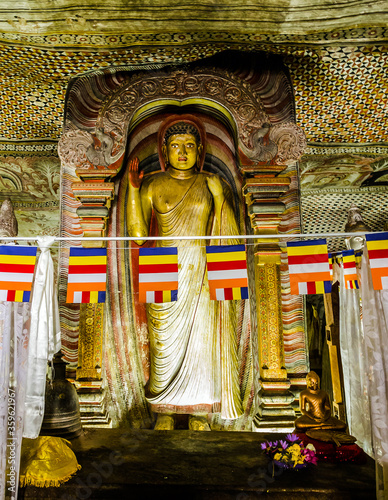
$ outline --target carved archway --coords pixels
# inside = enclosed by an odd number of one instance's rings
[[[285,114],[283,106],[280,111],[275,97],[282,97],[282,93],[291,94],[284,89],[284,74],[278,73],[272,76],[272,80],[251,84],[232,72],[217,68],[199,66],[188,69],[173,69],[149,73],[142,72],[133,74],[107,71],[101,74],[89,75],[83,77],[69,90],[64,131],[59,144],[59,152],[62,162],[78,169],[107,169],[118,172],[125,152],[126,140],[131,126],[135,125],[144,107],[152,107],[155,101],[173,102],[177,105],[195,104],[197,99],[205,99],[229,113],[235,123],[238,139],[238,147],[244,157],[253,162],[271,162],[280,164],[286,160],[297,160],[304,150],[305,142],[303,131],[295,124],[291,106]],[[263,89],[269,94],[274,94],[273,99],[265,105],[262,99]],[[292,93],[288,99],[292,102]]]

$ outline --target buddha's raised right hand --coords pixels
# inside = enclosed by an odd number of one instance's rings
[[[140,188],[144,174],[142,170],[139,174],[139,159],[136,157],[129,162],[128,171],[128,179],[131,186],[137,189],[139,189]]]

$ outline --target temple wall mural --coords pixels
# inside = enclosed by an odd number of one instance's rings
[[[306,154],[300,163],[301,199],[304,231],[308,233],[318,230],[323,233],[329,232],[333,233],[343,231],[347,222],[349,209],[353,205],[359,206],[366,224],[374,231],[381,231],[386,228],[387,198],[388,185],[386,181],[388,166],[385,148],[378,145],[373,147],[361,148],[352,146],[344,147],[323,148],[309,147],[306,152],[314,149],[322,154],[315,155]],[[331,239],[330,246],[331,251],[339,250],[344,244],[343,238]]]
[[[20,236],[28,236],[32,230],[38,234],[47,235],[59,235],[60,174],[60,162],[55,152],[51,152],[48,156],[23,156],[22,152],[15,156],[11,156],[4,153],[0,157],[0,184],[1,188],[0,195],[1,200],[12,198],[15,212],[18,220]]]

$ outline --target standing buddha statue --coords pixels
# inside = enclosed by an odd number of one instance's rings
[[[179,293],[177,302],[146,305],[150,350],[150,377],[146,387],[146,398],[157,417],[155,429],[160,430],[174,429],[174,414],[189,414],[189,428],[193,430],[210,430],[207,419],[209,413],[221,412],[221,418],[236,419],[243,413],[239,384],[236,330],[237,324],[237,314],[236,301],[225,301],[221,303],[210,299],[206,268],[205,241],[195,240],[184,240],[156,241],[158,247],[177,246],[179,259]],[[205,154],[206,138],[204,127],[198,119],[191,115],[173,115],[163,122],[158,133],[159,158],[162,171],[144,178],[137,158],[130,160],[128,170],[127,229],[130,236],[136,237],[139,245],[145,244],[143,238],[149,235],[152,212],[157,222],[158,235],[170,237],[220,235],[231,236],[227,244],[236,244],[239,230],[234,213],[230,187],[221,177],[202,172]]]

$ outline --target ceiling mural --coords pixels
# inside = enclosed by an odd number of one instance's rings
[[[303,223],[303,233],[333,233],[345,231],[349,208],[354,204],[360,209],[365,223],[369,225],[372,231],[381,231],[385,230],[388,218],[388,150],[385,155],[378,154],[379,151],[372,151],[355,154],[351,152],[339,152],[337,147],[336,154],[313,155],[307,154],[301,159],[300,167],[301,204]],[[331,252],[343,249],[345,245],[343,238],[329,238],[329,245]]]
[[[387,90],[388,92],[387,78],[388,58],[387,47],[371,47],[365,51],[357,47],[338,48],[338,47],[322,49],[320,59],[305,57],[287,57],[286,62],[289,66],[294,86],[298,122],[305,131],[308,141],[331,142],[382,142],[388,140],[388,131],[386,124],[388,109]]]
[[[360,209],[364,222],[369,225],[372,231],[382,231],[386,230],[388,210],[388,187],[382,187],[337,188],[333,187],[322,190],[310,190],[302,192],[301,204],[303,223],[303,231],[305,234],[318,233],[331,233],[344,232],[350,207],[354,204]],[[343,237],[335,238],[332,237],[328,239],[329,251],[336,251],[346,248]]]
[[[348,153],[340,155],[304,156],[300,163],[300,185],[303,192],[313,189],[320,190],[328,188],[351,187],[355,188],[364,185],[373,185],[381,178],[380,184],[388,173],[388,157],[375,157],[371,156],[367,157]],[[375,182],[372,181],[376,178]]]
[[[381,231],[385,230],[388,218],[388,148],[365,148],[356,155],[357,148],[334,148],[325,154],[315,155],[307,153],[302,159],[299,166],[300,170],[301,203],[303,223],[303,233],[332,233],[345,231],[345,226],[351,205],[355,204],[361,210],[365,223],[369,225],[373,231]],[[344,247],[343,238],[330,238],[329,245],[332,251],[339,250]]]
[[[0,140],[48,139],[58,140],[62,129],[64,99],[69,80],[78,74],[108,67],[135,69],[140,64],[150,68],[166,64],[191,62],[230,49],[248,51],[266,50],[284,55],[294,85],[297,123],[304,129],[308,142],[329,142],[364,143],[388,141],[385,117],[388,110],[386,71],[388,64],[387,46],[380,40],[388,39],[384,28],[364,28],[303,35],[260,35],[222,32],[218,33],[163,34],[141,34],[97,35],[79,34],[27,35],[3,33],[3,40],[0,44],[0,97],[8,103],[0,112]]]

